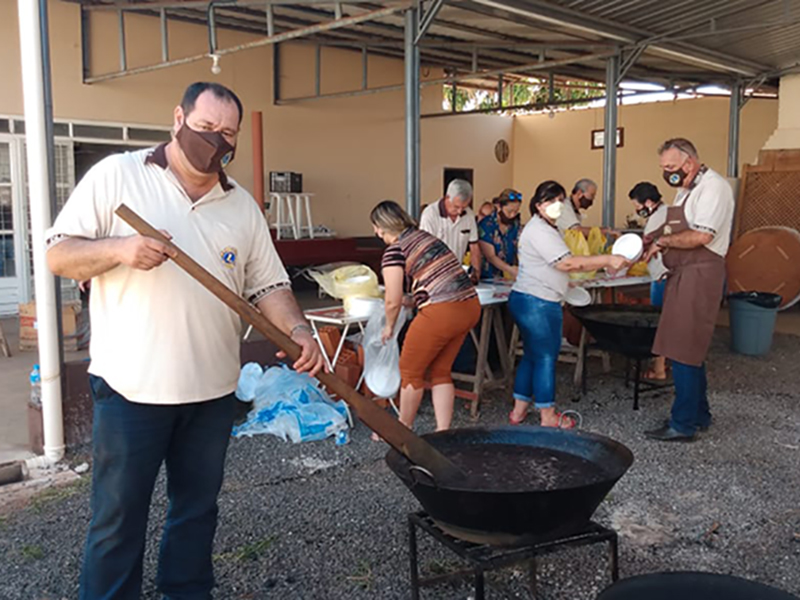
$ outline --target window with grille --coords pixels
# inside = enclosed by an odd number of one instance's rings
[[[53,220],[64,206],[74,186],[74,164],[73,143],[69,141],[57,141],[55,144],[54,155],[56,198],[56,206],[53,215]],[[31,229],[30,197],[29,193],[26,144],[23,144],[22,162],[23,166],[25,202],[26,210],[26,238],[27,258],[32,288],[34,271],[33,258],[33,247]],[[62,279],[62,301],[75,300],[79,298],[79,293],[76,282],[68,279]]]
[[[0,278],[7,277],[16,277],[16,262],[14,242],[14,213],[11,170],[11,151],[10,144],[6,142],[0,142]]]

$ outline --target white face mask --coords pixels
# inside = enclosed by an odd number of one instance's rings
[[[557,201],[549,205],[545,208],[544,212],[546,216],[553,220],[557,220],[561,216],[563,209],[563,202]]]

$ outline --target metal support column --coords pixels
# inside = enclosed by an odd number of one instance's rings
[[[118,12],[118,26],[120,70],[124,72],[127,68],[126,43],[125,36],[125,20],[124,11],[120,10]]]
[[[616,146],[618,87],[618,76],[620,65],[619,56],[608,57],[606,64],[606,98],[604,116],[603,182],[603,193],[602,222],[604,227],[613,227],[615,222],[616,153]]]
[[[61,373],[59,302],[58,292],[59,280],[50,273],[46,262],[45,232],[52,224],[54,193],[54,141],[52,135],[52,106],[50,96],[50,81],[51,75],[49,51],[47,0],[18,0],[18,13],[23,97],[26,132],[26,150],[29,187],[35,294],[38,328],[39,361],[41,376],[45,463],[59,461],[64,455]]]
[[[728,150],[728,158],[727,173],[728,177],[733,178],[738,177],[740,127],[740,116],[742,105],[742,82],[736,81],[731,87],[729,115]]]
[[[405,14],[405,39],[404,47],[405,69],[405,118],[406,140],[406,211],[415,218],[419,218],[420,198],[420,58],[418,47],[414,44],[418,28],[418,14],[416,8],[408,8]]]
[[[82,83],[91,75],[91,45],[90,12],[81,4],[80,11],[80,25],[81,45],[82,67]]]
[[[169,59],[168,28],[167,12],[165,8],[160,8],[160,29],[162,52],[162,62],[167,62]]]
[[[321,54],[322,48],[320,44],[317,44],[315,50],[315,93],[318,97],[321,92]]]

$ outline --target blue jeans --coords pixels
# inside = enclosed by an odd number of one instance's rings
[[[92,516],[87,539],[80,585],[80,600],[138,600],[141,594],[143,557],[151,496],[161,464],[166,463],[169,506],[161,543],[156,583],[159,591],[172,600],[209,599],[213,588],[212,547],[217,521],[217,497],[222,483],[225,457],[235,412],[236,400],[233,394],[211,401],[180,405],[149,405],[130,402],[111,388],[101,377],[91,376],[90,381],[94,403],[92,493],[91,498]]]
[[[651,282],[650,297],[651,305],[655,307],[662,307],[663,305],[664,292],[666,285],[666,278],[656,281]]]
[[[561,305],[556,302],[547,301],[528,294],[512,291],[509,297],[508,307],[519,329],[523,342],[524,354],[517,369],[514,386],[514,399],[529,402],[534,398],[536,408],[549,408],[555,405],[555,391],[556,365],[561,346],[563,314]]]
[[[675,388],[675,399],[672,406],[670,424],[672,428],[685,435],[693,435],[699,427],[708,427],[711,423],[711,415],[707,398],[707,380],[705,364],[701,367],[691,366],[673,360],[672,365]]]

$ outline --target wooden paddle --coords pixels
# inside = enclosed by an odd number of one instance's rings
[[[317,374],[317,378],[326,388],[345,400],[362,422],[413,463],[430,471],[439,484],[465,481],[466,475],[431,445],[359,393],[333,374],[324,371]],[[284,352],[291,360],[297,360],[302,348],[267,319],[263,314],[197,263],[161,233],[123,203],[115,211],[118,216],[140,234],[157,240],[172,247],[176,253],[174,261],[192,277],[242,317],[244,321],[251,325]]]

